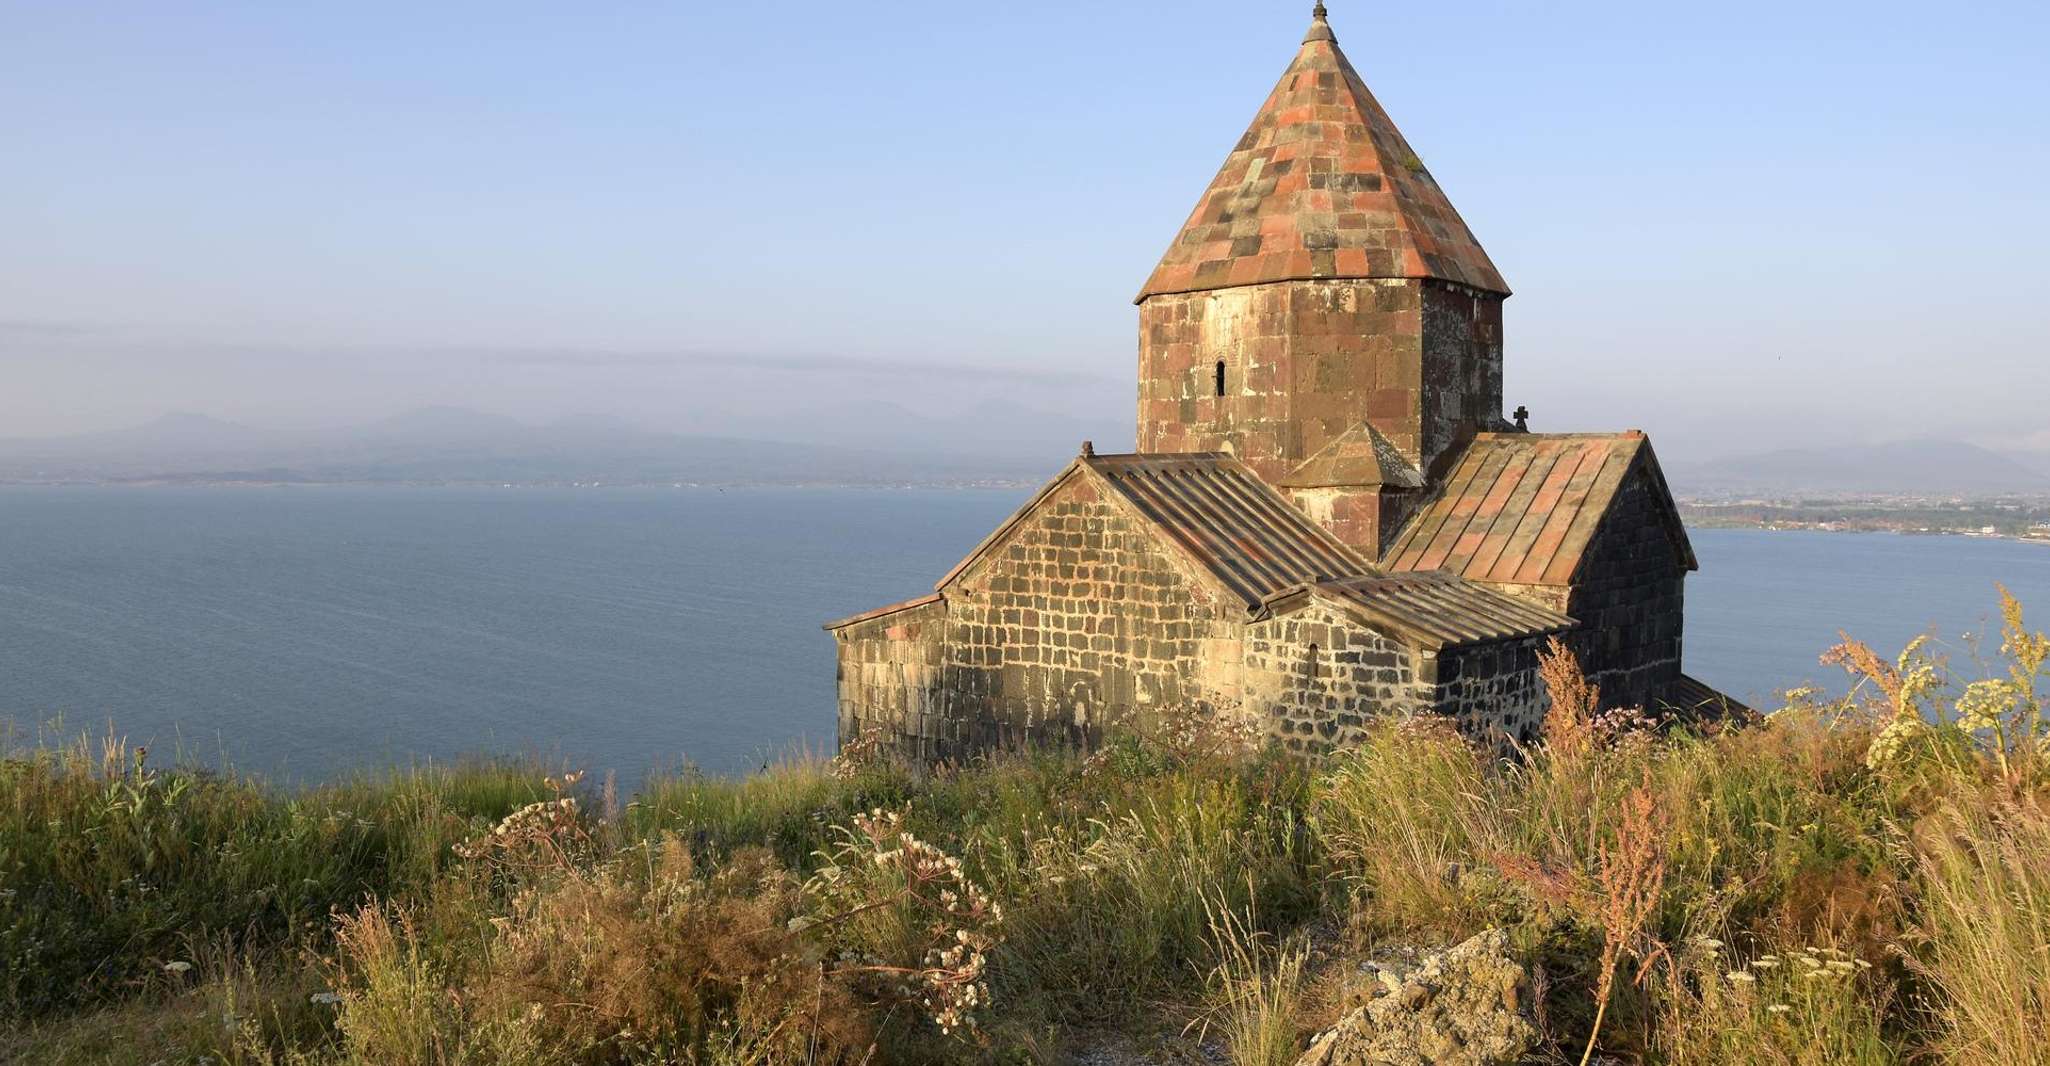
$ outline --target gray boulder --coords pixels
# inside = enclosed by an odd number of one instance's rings
[[[1484,932],[1403,972],[1381,969],[1377,975],[1384,991],[1315,1040],[1296,1066],[1500,1066],[1517,1060],[1532,1049],[1540,1036],[1526,1016],[1526,972],[1509,954],[1507,933],[1498,929]]]

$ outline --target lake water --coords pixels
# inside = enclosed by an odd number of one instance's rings
[[[117,728],[137,743],[292,780],[318,779],[360,767],[490,752],[541,754],[636,781],[644,771],[690,763],[715,771],[742,771],[798,745],[829,747],[834,731],[833,644],[820,622],[921,593],[1024,498],[1023,491],[308,488],[276,489],[0,488],[0,719],[21,734],[59,717],[69,730]],[[1981,539],[1707,530],[1692,534],[1703,569],[1688,580],[1687,670],[1744,698],[1831,676],[1815,660],[1843,628],[1890,654],[1919,631],[1983,632],[1996,607],[1994,581],[2006,582],[2050,627],[2050,547]]]

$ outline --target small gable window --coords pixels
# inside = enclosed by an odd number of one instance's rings
[[[1220,360],[1215,363],[1214,374],[1214,388],[1216,396],[1221,397],[1225,396],[1225,375],[1226,369],[1224,360]]]

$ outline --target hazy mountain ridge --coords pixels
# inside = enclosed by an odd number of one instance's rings
[[[806,409],[760,424],[761,437],[654,429],[604,414],[573,415],[540,424],[459,407],[424,407],[358,425],[298,430],[257,428],[201,414],[172,413],[129,428],[62,437],[0,439],[0,481],[421,482],[815,484],[951,483],[990,482],[1034,484],[1053,474],[1087,437],[1106,453],[1131,448],[1129,425],[1106,412],[1041,412],[999,403],[988,403],[940,414],[885,403]],[[1783,449],[1695,462],[1675,458],[1667,466],[1671,486],[1681,495],[1789,494],[2050,494],[2050,453],[2005,453],[1955,441],[1917,440],[1876,445]]]
[[[1678,462],[1669,466],[1669,482],[1681,496],[1739,493],[1958,494],[2050,493],[2050,453],[2005,453],[1957,441],[1911,440],[1881,444],[1774,450],[1692,463]]]
[[[173,413],[132,428],[66,437],[0,440],[0,481],[524,482],[867,484],[894,483],[1032,482],[1051,474],[1074,448],[1019,450],[936,448],[916,450],[881,442],[872,447],[663,432],[601,415],[575,416],[541,424],[459,408],[433,406],[350,427],[297,431],[258,429],[203,415]]]

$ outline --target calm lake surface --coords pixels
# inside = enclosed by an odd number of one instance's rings
[[[70,731],[116,728],[135,742],[298,782],[365,767],[482,753],[534,753],[618,775],[629,788],[645,772],[689,763],[717,772],[745,770],[798,746],[830,747],[834,730],[833,644],[820,622],[921,593],[1026,497],[1024,491],[329,488],[0,488],[0,724],[20,741],[54,718]],[[1752,700],[1805,681],[1837,682],[1815,659],[1843,628],[1890,653],[1932,626],[1964,657],[1960,633],[1988,631],[2000,580],[2036,609],[2035,626],[2050,627],[2050,547],[1987,539],[1704,530],[1692,534],[1703,569],[1688,580],[1687,670]]]

